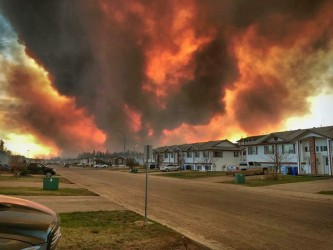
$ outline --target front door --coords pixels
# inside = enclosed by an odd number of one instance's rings
[[[329,174],[329,164],[328,157],[326,156],[323,157],[324,169],[324,174],[327,175]]]

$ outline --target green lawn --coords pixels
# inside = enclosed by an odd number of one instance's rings
[[[126,210],[124,211],[109,211],[87,212],[60,213],[62,237],[58,246],[57,250],[66,249],[80,249],[82,250],[89,249],[161,249],[159,250],[168,249],[208,249],[192,241],[167,227],[152,221],[148,221],[148,223],[143,223],[145,218],[131,211]]]
[[[193,179],[209,177],[225,176],[226,174],[226,172],[211,171],[206,172],[196,171],[179,171],[175,172],[169,172],[165,173],[157,174],[156,175],[160,176],[177,178],[184,179]]]
[[[333,195],[333,191],[322,191],[318,192],[318,194],[332,195]]]
[[[42,187],[21,187],[17,186],[19,187],[1,187],[0,192],[0,194],[5,195],[12,195],[33,196],[98,196],[98,195],[86,189],[82,188],[60,188],[57,190],[45,190],[44,191]]]
[[[0,175],[0,183],[1,181],[5,181],[26,182],[43,182],[43,180],[45,177],[46,176],[39,175],[35,175],[21,176],[17,177],[13,175],[9,174],[5,174]],[[58,176],[53,176],[53,178],[59,178],[59,182],[62,183],[72,184],[72,182],[65,178]]]
[[[265,186],[290,183],[301,182],[311,181],[322,180],[329,178],[329,177],[308,176],[301,176],[283,175],[279,175],[277,180],[272,179],[270,178],[266,179],[262,179],[260,178],[264,176],[258,176],[258,178],[256,178],[250,177],[252,178],[245,177],[245,183],[243,184],[237,184],[238,185],[243,185],[252,187]],[[230,181],[220,182],[223,183],[236,184],[235,181],[233,180],[234,181]]]

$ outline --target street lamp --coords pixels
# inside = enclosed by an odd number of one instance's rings
[[[124,157],[125,155],[126,142],[126,138],[125,135],[122,131],[118,130],[113,130],[120,133],[120,135],[121,133],[124,139],[124,147],[123,145],[124,149],[123,148],[124,151]]]

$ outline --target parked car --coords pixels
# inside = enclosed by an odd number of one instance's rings
[[[168,165],[164,165],[160,167],[160,170],[165,172],[174,171],[179,171],[180,169],[181,168],[177,165],[173,164],[166,164]]]
[[[0,195],[0,249],[4,250],[21,249],[29,249],[51,250],[56,249],[58,243],[61,237],[60,224],[59,216],[52,210],[38,203],[23,199],[8,196]]]
[[[42,174],[46,176],[47,177],[51,177],[51,176],[56,174],[56,171],[52,168],[47,167],[44,165],[40,163],[29,163],[27,167],[29,174]]]
[[[147,163],[149,164],[144,164],[145,168],[148,166],[149,169],[155,169],[156,167],[157,166],[153,163]]]
[[[105,168],[109,166],[106,164],[95,164],[95,166],[93,167],[98,168]]]

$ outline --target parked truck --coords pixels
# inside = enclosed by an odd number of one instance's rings
[[[237,172],[244,171],[248,172],[252,174],[268,174],[269,170],[273,167],[265,166],[264,166],[257,162],[253,161],[247,161],[245,162],[241,162],[237,165],[228,165],[227,167],[227,171],[232,172]]]

